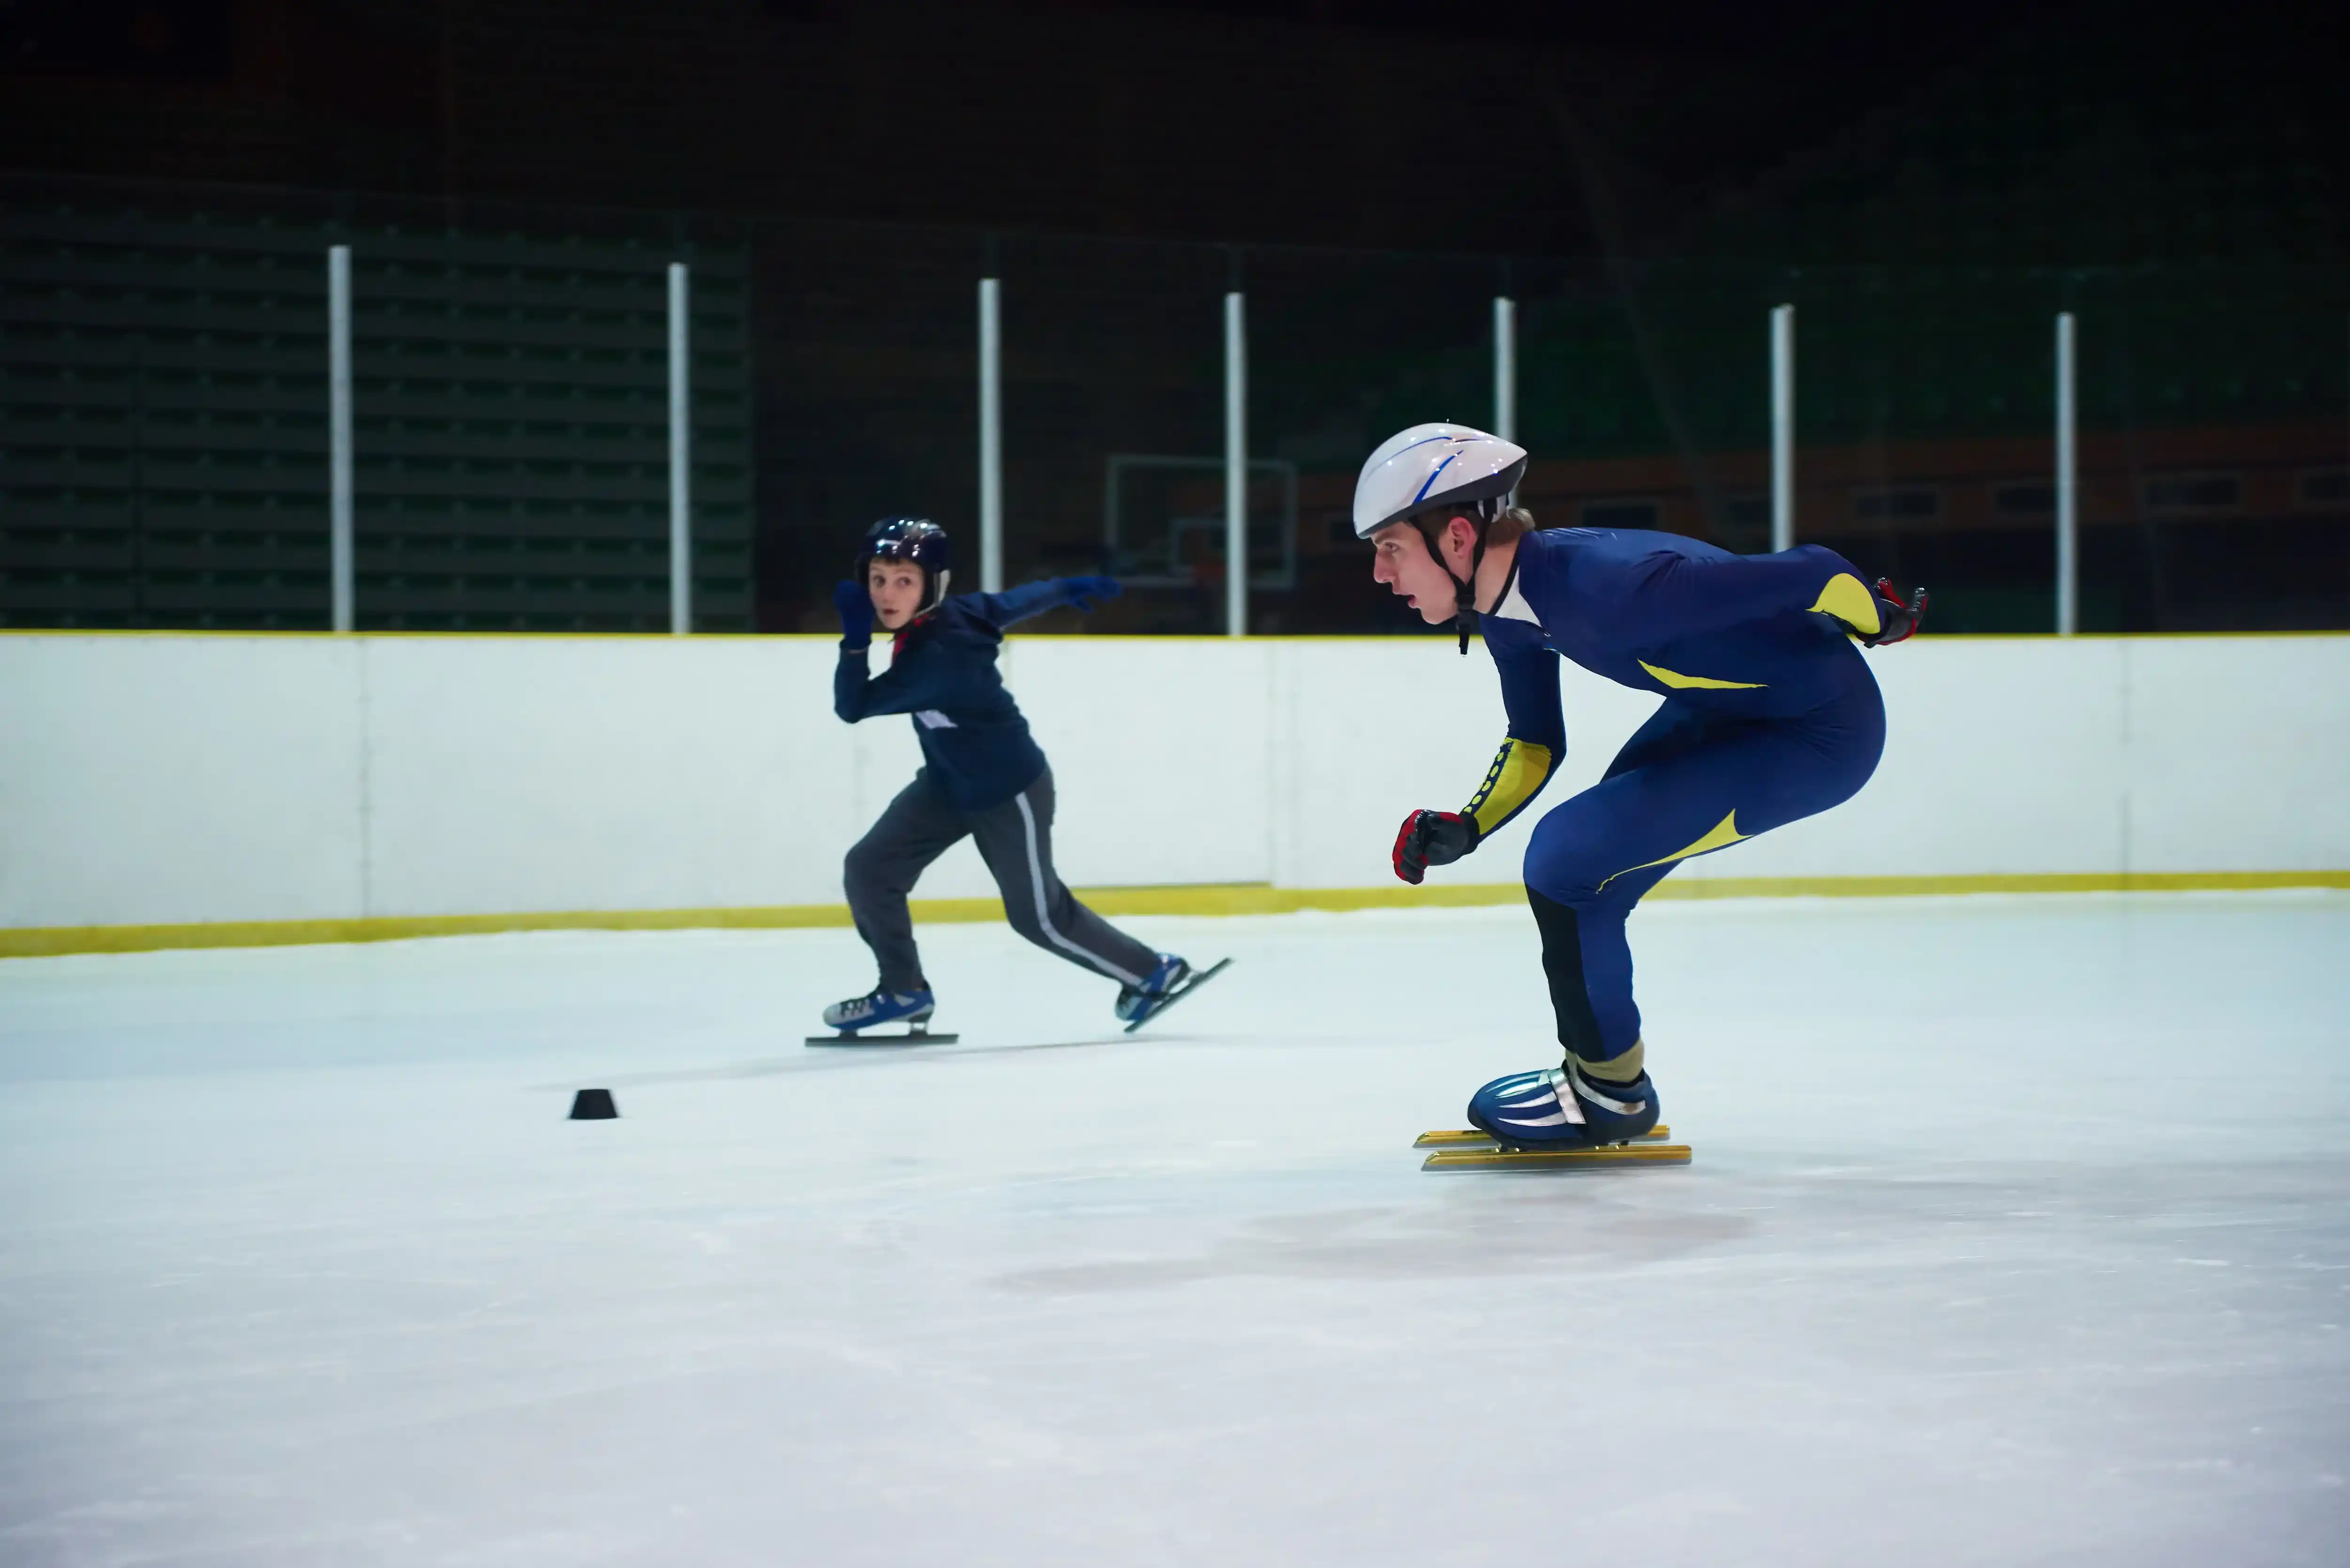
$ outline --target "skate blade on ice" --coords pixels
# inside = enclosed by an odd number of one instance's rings
[[[1157,1018],[1189,994],[1229,967],[1233,961],[1228,957],[1203,971],[1195,971],[1149,1011],[1127,1025],[1124,1033],[1132,1033]]]
[[[1492,1135],[1478,1129],[1432,1130],[1419,1135],[1413,1147],[1421,1148],[1466,1149],[1498,1147],[1498,1141]],[[1630,1143],[1659,1143],[1669,1140],[1670,1128],[1667,1124],[1659,1124]]]
[[[952,1044],[960,1038],[956,1033],[931,1033],[924,1024],[916,1023],[904,1032],[880,1034],[843,1032],[832,1034],[806,1036],[804,1044],[810,1047],[898,1047]]]
[[[1430,1154],[1423,1162],[1422,1170],[1566,1170],[1611,1167],[1688,1165],[1694,1155],[1690,1145],[1637,1142],[1572,1149],[1482,1148],[1445,1150]]]

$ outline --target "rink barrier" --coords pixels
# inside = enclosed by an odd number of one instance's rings
[[[921,763],[912,724],[840,725],[827,717],[836,655],[827,638],[0,634],[0,951],[366,939],[510,929],[837,919],[841,859]],[[2350,763],[2350,635],[1922,640],[1872,661],[1890,713],[1883,765],[1854,801],[1677,871],[1663,897],[2106,889],[2164,885],[2130,877],[2230,872],[2322,873],[2350,865],[2339,781]],[[1006,641],[1005,674],[1035,720],[1055,771],[1055,857],[1071,879],[1093,888],[1248,887],[1315,890],[1289,900],[1217,895],[1217,909],[1374,907],[1320,889],[1404,890],[1387,864],[1401,803],[1459,799],[1506,725],[1496,683],[1423,639],[1222,639],[1036,636]],[[1559,674],[1575,738],[1546,793],[1554,804],[1592,785],[1658,701],[1568,665]],[[1440,879],[1511,882],[1544,811],[1526,811]],[[924,873],[922,895],[992,907],[996,884],[967,843]],[[1105,689],[1158,692],[1150,725],[1087,722]],[[1214,832],[1151,830],[1195,821],[1213,802]],[[1395,743],[1395,711],[1415,715],[1410,744]]]
[[[546,912],[175,924],[0,929],[0,959],[208,949],[343,944],[533,931],[820,929],[852,925],[845,903],[716,909]],[[1649,900],[1814,898],[1942,897],[1994,894],[2192,892],[2311,888],[2350,889],[2350,870],[2304,871],[1711,878],[1666,881],[1645,896]],[[1082,900],[1103,915],[1218,917],[1401,909],[1488,907],[1523,903],[1525,888],[1516,883],[1408,888],[1277,888],[1264,883],[1075,889]],[[1004,918],[999,898],[912,899],[913,917],[921,923],[983,923]]]

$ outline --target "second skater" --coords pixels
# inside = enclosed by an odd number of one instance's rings
[[[835,594],[843,630],[835,684],[835,712],[847,723],[887,713],[911,716],[925,763],[846,857],[845,886],[856,929],[877,958],[879,981],[871,992],[827,1007],[823,1022],[844,1034],[900,1021],[918,1025],[931,1018],[936,1001],[915,944],[908,896],[923,870],[953,845],[971,836],[999,888],[1009,923],[1030,942],[1118,983],[1114,1011],[1120,1022],[1137,1025],[1180,994],[1194,975],[1181,957],[1154,951],[1080,903],[1056,876],[1050,851],[1055,794],[1050,768],[996,668],[1004,628],[1067,605],[1087,610],[1121,591],[1114,579],[1097,576],[1054,579],[1005,591],[946,597],[951,575],[947,532],[928,519],[894,516],[869,528],[857,561],[858,580],[841,583]],[[876,622],[896,635],[895,658],[886,673],[868,677],[868,649]]]

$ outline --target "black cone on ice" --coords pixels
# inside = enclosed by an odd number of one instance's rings
[[[603,1088],[582,1088],[576,1093],[568,1120],[616,1119],[619,1113],[610,1091]]]

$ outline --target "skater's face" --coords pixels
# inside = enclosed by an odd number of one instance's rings
[[[1411,605],[1430,625],[1451,621],[1457,610],[1457,588],[1453,577],[1430,554],[1420,531],[1409,522],[1396,522],[1374,533],[1374,578]],[[1454,570],[1466,574],[1476,536],[1474,527],[1466,518],[1456,517],[1448,521],[1442,538],[1448,556],[1455,557]]]
[[[877,619],[883,628],[893,631],[902,628],[917,614],[923,594],[923,569],[911,563],[876,558],[868,564],[868,586]]]

